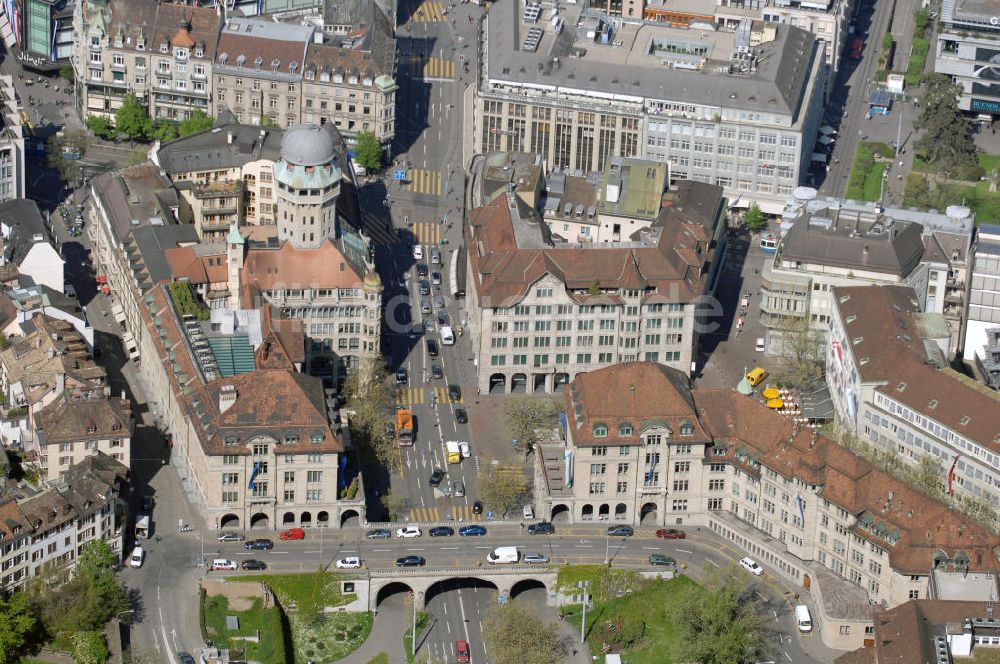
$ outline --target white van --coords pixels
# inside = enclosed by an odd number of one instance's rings
[[[441,341],[442,345],[452,345],[455,343],[455,339],[453,331],[450,326],[442,326],[440,329]]]
[[[516,546],[497,547],[494,551],[487,555],[487,562],[494,564],[514,564],[518,562],[520,557],[518,550]]]
[[[795,608],[795,616],[797,625],[800,632],[808,632],[812,631],[812,627],[811,616],[808,607],[804,605],[797,605]]]

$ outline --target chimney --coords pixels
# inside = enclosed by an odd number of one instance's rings
[[[234,136],[232,131],[231,130],[227,132],[227,144],[232,144],[234,140]]]
[[[231,408],[236,403],[237,393],[235,386],[231,385],[223,385],[220,390],[219,397],[219,408],[220,414],[223,414]]]
[[[65,374],[61,372],[56,374],[56,394],[64,393],[65,389]]]

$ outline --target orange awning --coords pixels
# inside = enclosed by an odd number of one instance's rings
[[[768,400],[766,404],[768,408],[775,409],[779,409],[783,407],[785,403],[780,399],[774,398],[769,400]]]

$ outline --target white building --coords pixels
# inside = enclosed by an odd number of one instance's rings
[[[53,243],[37,205],[33,200],[21,198],[0,203],[0,230],[3,242],[3,252],[0,265],[14,264],[21,275],[30,278],[33,283],[46,286],[60,292],[64,292],[64,260]]]

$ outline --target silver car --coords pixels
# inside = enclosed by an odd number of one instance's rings
[[[428,297],[423,297],[420,301],[420,309],[422,314],[428,314],[432,313],[431,301]]]
[[[465,491],[464,482],[460,481],[454,481],[452,487],[452,495],[456,497],[465,497]]]
[[[525,553],[523,557],[523,562],[529,564],[544,564],[548,563],[550,559],[542,554],[538,553]]]

